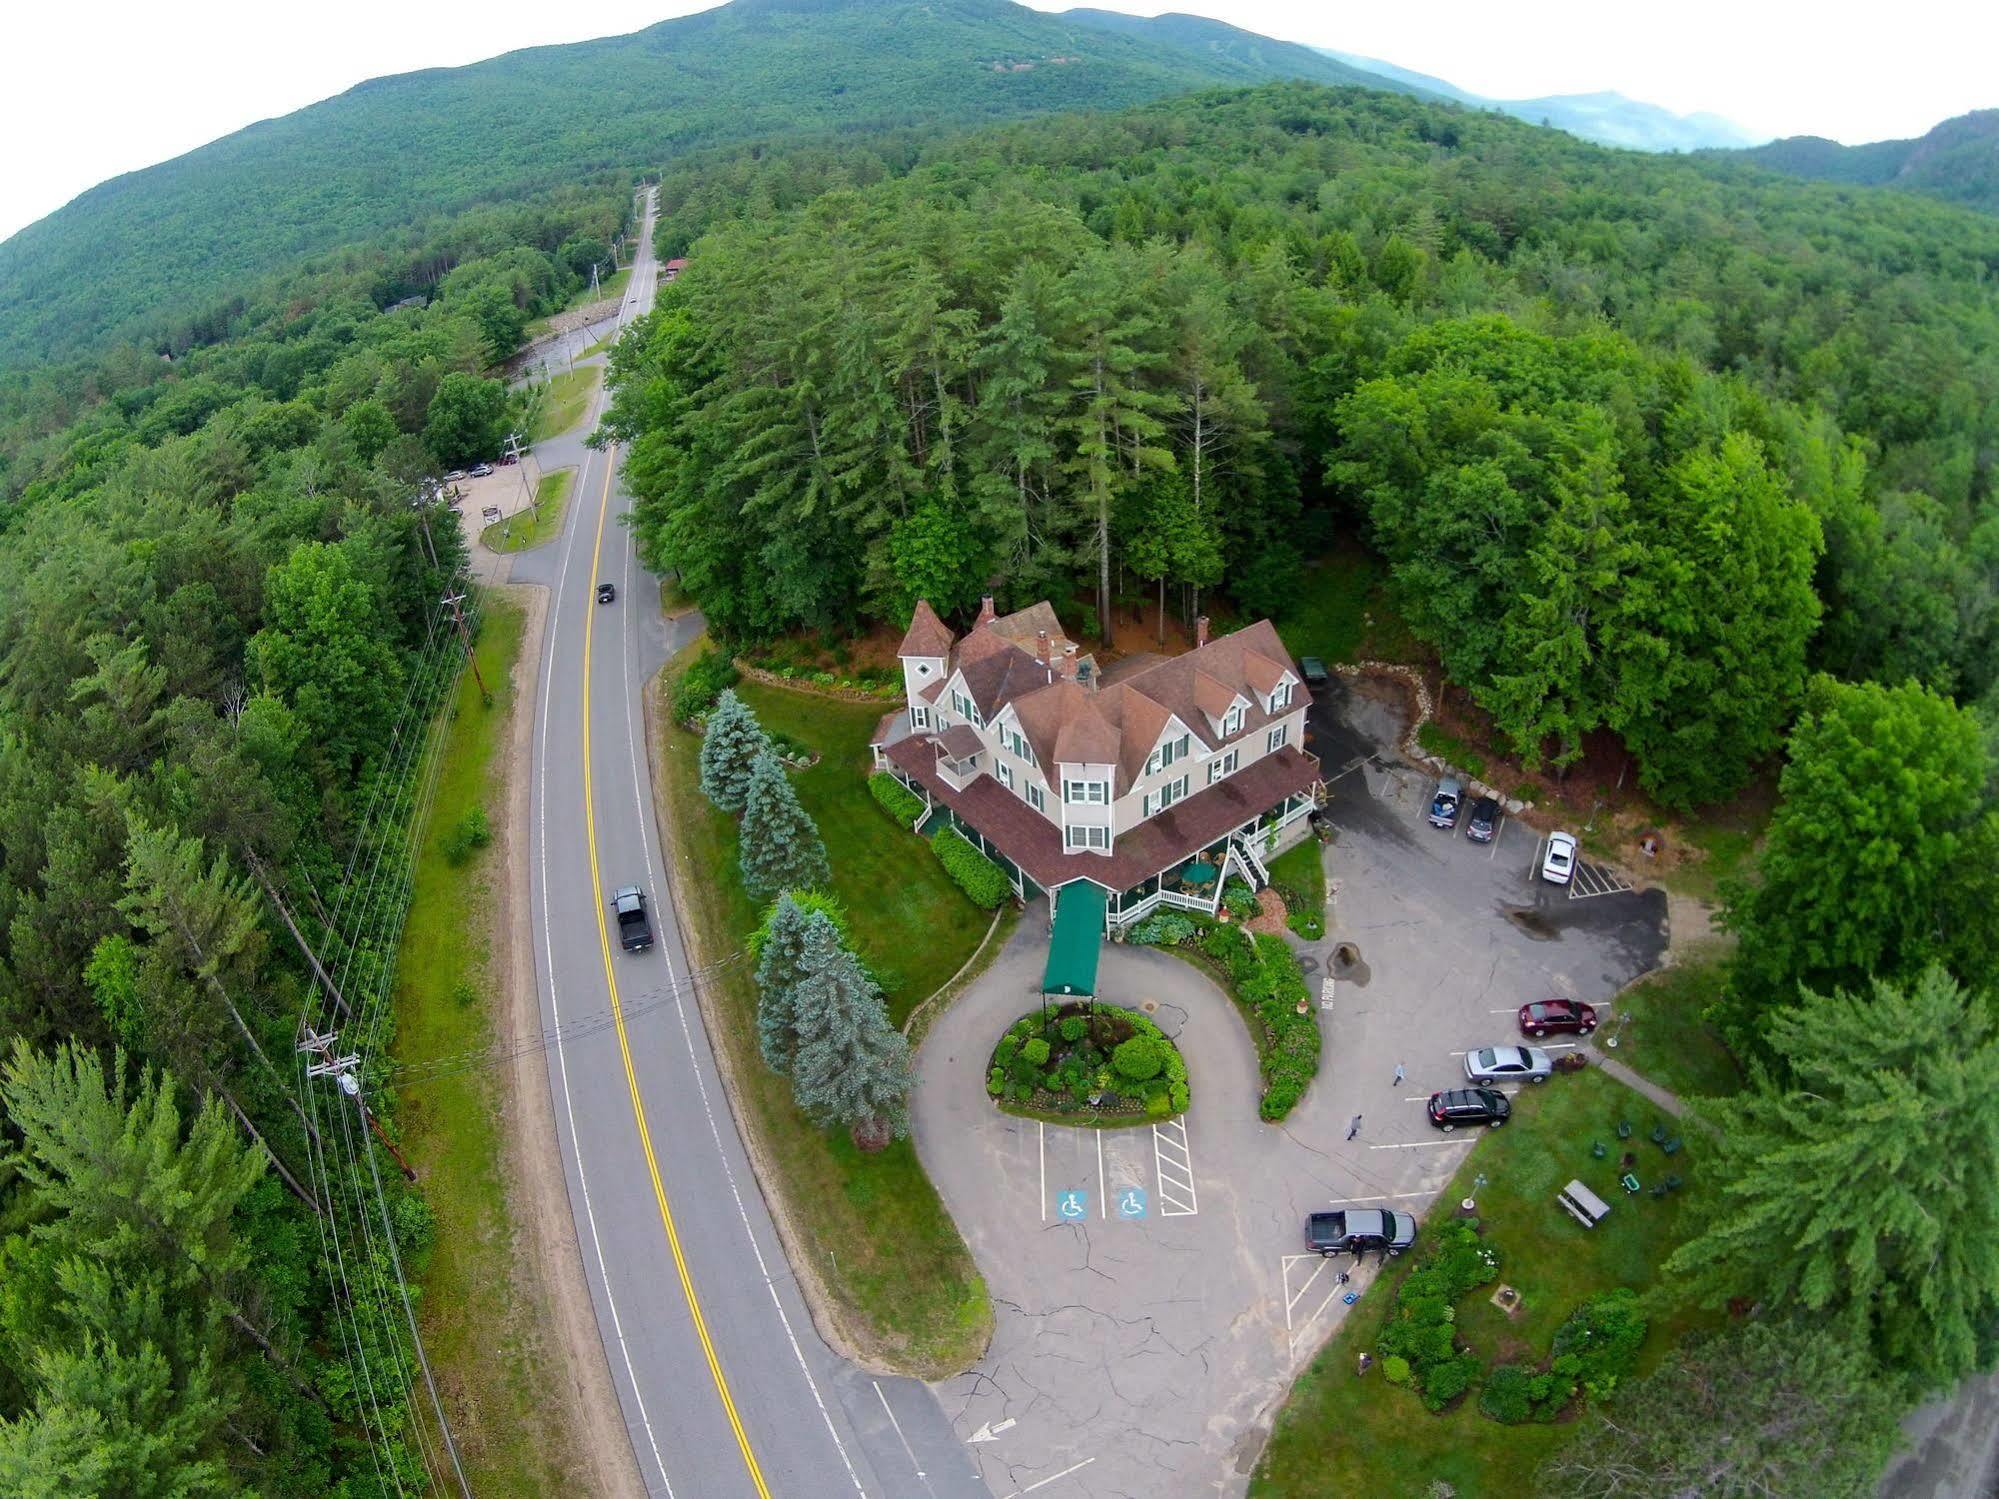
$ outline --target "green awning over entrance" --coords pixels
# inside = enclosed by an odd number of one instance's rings
[[[1109,893],[1103,887],[1083,879],[1064,884],[1054,893],[1055,911],[1043,988],[1044,994],[1094,998]]]

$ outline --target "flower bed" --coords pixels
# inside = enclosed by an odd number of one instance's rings
[[[1081,1001],[1031,1012],[1014,1022],[1000,1039],[988,1063],[987,1092],[1003,1110],[1055,1122],[1113,1127],[1155,1122],[1185,1111],[1191,1098],[1185,1061],[1175,1044],[1143,1013],[1097,1002]]]
[[[1482,1242],[1475,1220],[1450,1221],[1434,1232],[1424,1261],[1398,1286],[1394,1313],[1382,1332],[1378,1346],[1388,1383],[1412,1386],[1433,1414],[1464,1394],[1477,1378],[1483,1365],[1477,1354],[1462,1346],[1456,1335],[1456,1301],[1470,1291],[1497,1279],[1499,1259],[1496,1251]]]

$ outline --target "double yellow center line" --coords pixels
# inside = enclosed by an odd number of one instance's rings
[[[620,1002],[598,858],[591,756],[591,668],[596,610],[594,605],[587,613],[582,665],[581,730],[582,766],[586,838],[603,963],[614,1026],[638,1132],[656,1204],[695,1330],[714,1384],[759,1499],[771,1498],[740,1417],[707,1326],[682,1248],[653,1147]],[[605,475],[591,556],[593,560],[600,555],[616,458],[614,446],[605,450]]]

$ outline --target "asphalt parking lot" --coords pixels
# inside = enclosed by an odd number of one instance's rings
[[[1667,938],[1664,892],[1628,890],[1615,871],[1596,868],[1573,889],[1538,880],[1539,834],[1510,818],[1488,846],[1426,824],[1432,777],[1393,754],[1401,733],[1393,712],[1336,681],[1320,689],[1311,715],[1312,743],[1332,782],[1328,936],[1299,950],[1320,1001],[1322,1072],[1300,1107],[1279,1127],[1259,1121],[1254,1051],[1234,1009],[1203,973],[1169,955],[1117,945],[1104,949],[1098,989],[1106,1001],[1147,1007],[1188,1056],[1195,1097],[1183,1129],[1096,1132],[1041,1125],[997,1113],[983,1094],[985,1060],[1005,1024],[1035,1005],[1047,937],[1046,904],[1033,907],[996,964],[941,1017],[920,1052],[913,1108],[918,1149],[988,1281],[998,1315],[994,1342],[978,1368],[938,1391],[995,1499],[1241,1494],[1277,1402],[1380,1266],[1303,1254],[1304,1215],[1334,1205],[1391,1206],[1422,1215],[1483,1132],[1431,1128],[1424,1107],[1432,1090],[1463,1086],[1466,1050],[1520,1039],[1512,1016],[1522,1002],[1559,995],[1599,1004],[1662,958]]]

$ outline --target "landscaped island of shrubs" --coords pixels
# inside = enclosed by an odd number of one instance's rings
[[[1097,1002],[1078,1001],[1034,1011],[1015,1021],[1000,1039],[990,1060],[986,1089],[1003,1110],[1055,1122],[1113,1127],[1155,1122],[1185,1111],[1190,1101],[1187,1067],[1175,1044],[1143,1013]]]
[[[1259,1107],[1261,1118],[1273,1122],[1286,1118],[1319,1070],[1321,1035],[1303,972],[1284,938],[1270,934],[1251,935],[1236,925],[1215,923],[1181,912],[1159,912],[1132,928],[1130,941],[1198,954],[1223,979],[1244,1016],[1257,1049],[1264,1090]]]

